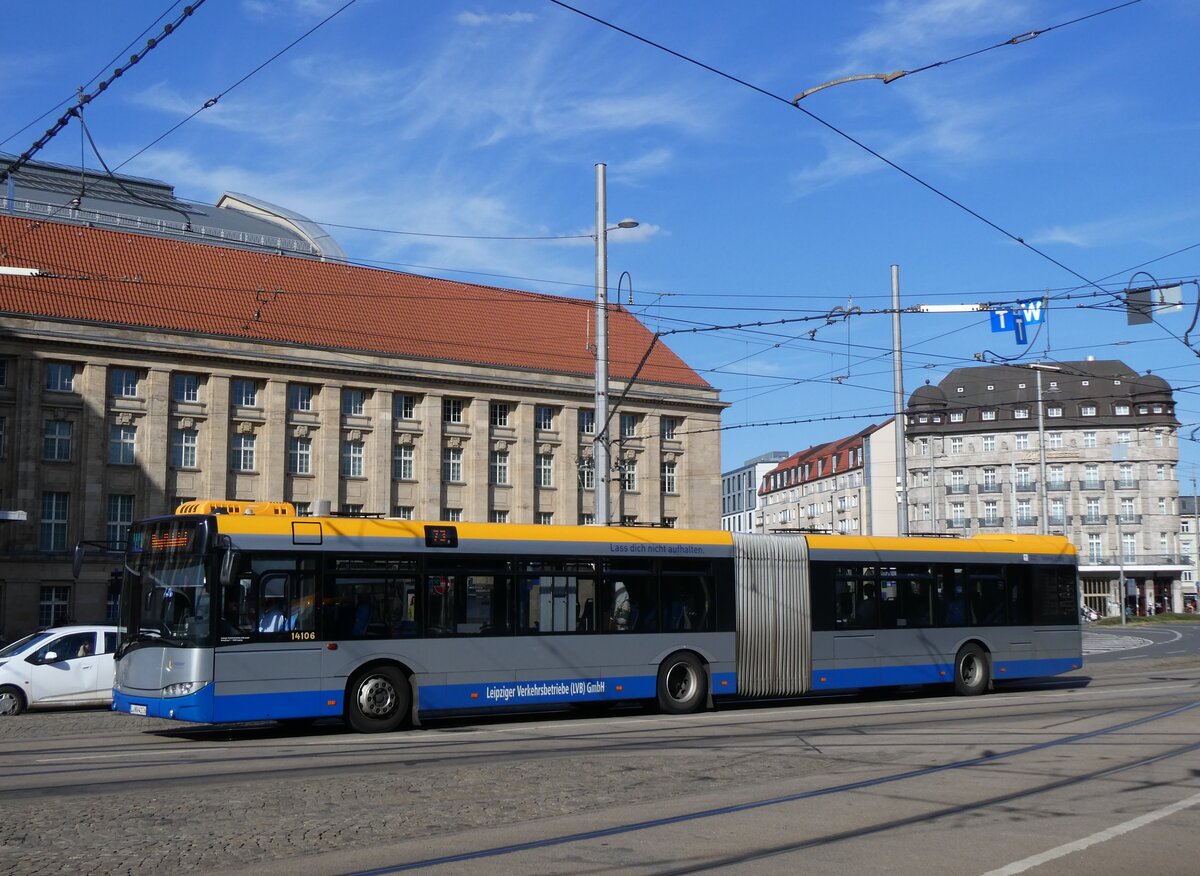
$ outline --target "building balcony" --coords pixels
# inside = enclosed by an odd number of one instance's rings
[[[1022,483],[1018,482],[1014,488],[1017,493],[1033,493],[1037,491],[1037,486],[1033,483]]]
[[[969,493],[970,489],[969,484],[956,484],[952,483],[947,485],[946,489],[948,494],[953,495],[965,495]]]
[[[979,493],[988,493],[995,494],[1003,492],[1003,485],[999,483],[983,483],[979,485]]]
[[[1116,489],[1123,490],[1135,490],[1139,489],[1139,479],[1118,479],[1115,483]]]
[[[1127,514],[1124,513],[1116,515],[1117,524],[1141,524],[1142,515],[1138,514]]]
[[[984,517],[978,519],[978,526],[984,528],[999,528],[1004,526],[1005,517]]]
[[[969,528],[969,520],[965,518],[950,518],[945,521],[946,528],[957,529]]]
[[[1053,526],[1067,526],[1070,522],[1070,517],[1065,515],[1060,515],[1050,514],[1047,518],[1048,525]]]
[[[1014,521],[1016,526],[1021,527],[1036,527],[1038,523],[1038,518],[1035,516],[1017,516]]]
[[[1078,482],[1080,490],[1097,491],[1104,489],[1104,481],[1100,480],[1082,480]]]
[[[1071,487],[1070,482],[1066,481],[1049,481],[1046,486],[1047,490],[1052,492],[1061,491],[1069,491]]]

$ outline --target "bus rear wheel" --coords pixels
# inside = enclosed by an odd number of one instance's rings
[[[407,717],[411,701],[411,690],[407,681],[396,666],[379,666],[365,670],[353,678],[347,689],[345,712],[347,721],[354,730],[361,732],[389,732],[398,728]]]
[[[682,651],[673,654],[661,664],[658,674],[657,687],[657,696],[660,709],[664,712],[672,714],[684,714],[698,711],[706,701],[706,684],[707,674],[702,663],[696,655],[690,652]]]
[[[954,681],[956,693],[960,695],[978,695],[986,690],[990,681],[990,665],[985,651],[976,644],[967,644],[960,649],[956,657]]]

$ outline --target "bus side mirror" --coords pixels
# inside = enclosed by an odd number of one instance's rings
[[[77,580],[81,572],[86,552],[85,546],[81,543],[77,543],[75,547],[72,562],[72,569],[73,577]]]
[[[240,558],[239,552],[232,548],[227,548],[223,557],[220,570],[220,582],[223,587],[229,586],[232,581],[234,569],[238,567]]]

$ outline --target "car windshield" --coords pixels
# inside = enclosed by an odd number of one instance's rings
[[[47,638],[50,634],[46,632],[41,632],[28,635],[0,649],[0,660],[8,658],[17,654],[27,647],[43,639]]]
[[[169,644],[181,646],[211,644],[211,585],[205,574],[201,558],[196,556],[158,555],[147,559],[137,571],[126,567],[121,596],[121,632],[122,644],[147,639],[160,639]]]

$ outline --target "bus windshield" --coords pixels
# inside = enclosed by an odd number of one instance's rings
[[[124,572],[119,612],[122,649],[137,641],[157,640],[173,646],[206,646],[212,644],[211,608],[213,601],[214,584],[207,572],[204,560],[202,527],[181,526],[177,522],[170,531],[160,531],[150,524],[143,530],[133,534]]]

